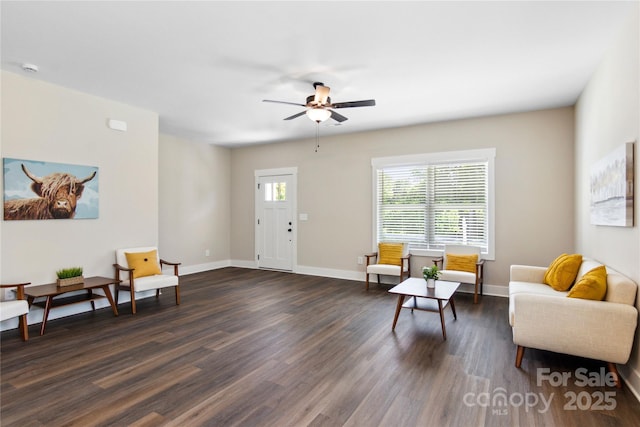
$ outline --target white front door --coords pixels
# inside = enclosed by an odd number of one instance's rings
[[[295,197],[295,185],[294,176],[290,174],[280,175],[257,176],[256,217],[256,232],[257,262],[259,268],[275,269],[293,271],[293,258],[295,242],[294,235],[294,218],[293,209]]]

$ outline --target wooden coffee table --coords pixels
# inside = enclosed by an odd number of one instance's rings
[[[109,288],[109,285],[118,283],[119,281],[112,278],[102,277],[89,277],[84,279],[84,283],[74,285],[58,287],[55,283],[25,287],[24,292],[30,306],[37,305],[44,308],[43,318],[41,326],[40,335],[43,335],[51,308],[89,301],[95,311],[95,300],[107,298],[111,306],[114,315],[118,317],[118,311]],[[53,298],[63,294],[83,290],[88,292],[85,294],[81,294],[60,298]],[[92,293],[95,288],[103,289],[104,295]],[[45,301],[35,301],[37,298],[45,298]]]
[[[450,305],[455,319],[457,319],[453,297],[454,294],[459,287],[460,283],[436,280],[435,288],[427,288],[425,279],[420,278],[409,278],[389,290],[390,293],[398,294],[398,300],[392,328],[394,331],[401,309],[404,308],[435,312],[440,314],[443,338],[446,340],[446,333],[444,315],[443,311],[446,306]],[[405,297],[411,298],[405,303]]]

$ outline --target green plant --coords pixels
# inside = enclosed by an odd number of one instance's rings
[[[67,268],[59,270],[56,272],[57,278],[61,279],[65,279],[80,276],[82,276],[83,272],[83,268],[81,267],[74,267],[70,268]]]
[[[434,265],[430,267],[424,266],[422,272],[423,270],[423,276],[425,280],[429,279],[433,279],[437,280],[439,278],[440,272],[437,266],[438,265]]]

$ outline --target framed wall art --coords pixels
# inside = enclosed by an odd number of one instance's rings
[[[70,219],[83,219],[98,218],[99,211],[98,172],[98,167],[8,158],[3,158],[4,182],[4,220]]]
[[[633,227],[634,207],[634,142],[624,144],[592,166],[590,178],[590,190],[591,196],[590,211],[591,224],[597,225]]]

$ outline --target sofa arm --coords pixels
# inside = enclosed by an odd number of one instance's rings
[[[528,282],[537,283],[543,283],[544,276],[547,270],[547,267],[532,266],[522,265],[511,265],[510,270],[510,281]]]
[[[638,313],[634,306],[616,303],[545,295],[527,294],[515,294],[511,296],[513,305],[513,342],[518,345],[615,363],[624,364],[628,361],[635,335]]]

